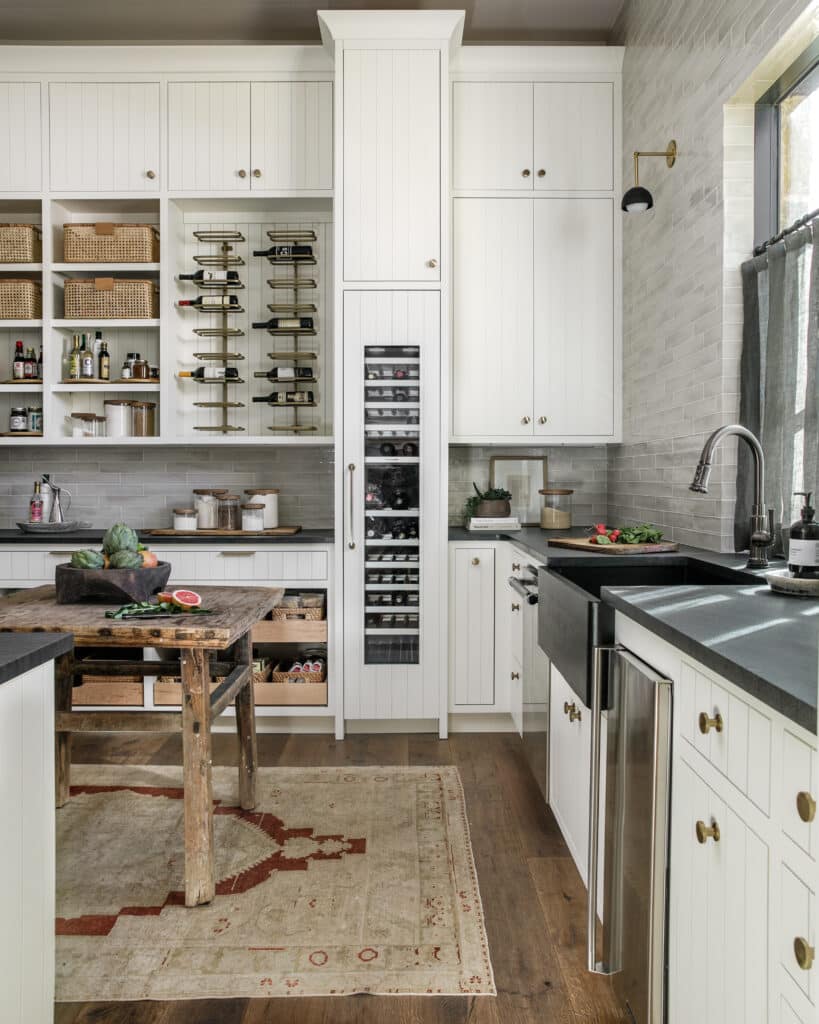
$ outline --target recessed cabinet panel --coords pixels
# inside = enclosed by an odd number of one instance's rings
[[[39,82],[0,82],[0,191],[11,191],[15,190],[40,191],[42,182],[41,159],[41,87]]]
[[[494,703],[494,645],[495,623],[494,592],[494,550],[490,548],[481,549],[456,547],[451,550],[451,589],[450,653],[452,701],[454,705],[490,705]]]
[[[614,430],[614,383],[613,201],[605,198],[551,198],[534,202],[534,430],[536,437],[610,435]]]
[[[475,199],[455,199],[453,225],[454,243],[453,434],[459,437],[524,437],[532,435],[533,297],[532,259],[533,237],[532,201],[528,199]]]
[[[613,117],[614,89],[612,83],[549,82],[534,84],[534,164],[532,178],[535,190],[568,190],[572,191],[609,190],[613,188]]]
[[[440,55],[438,50],[350,50],[344,52],[344,114],[343,135],[344,157],[344,278],[348,281],[437,282],[440,278],[441,244],[440,221]]]
[[[332,161],[332,84],[328,82],[257,82],[251,84],[251,127],[252,131],[250,181],[253,190],[310,190],[331,189],[333,184]]]
[[[127,191],[157,192],[160,185],[160,149],[159,110],[160,88],[158,83],[52,82],[49,87],[50,157],[50,189],[102,192]]]
[[[168,85],[169,165],[169,189],[185,191],[249,191],[251,182],[250,149],[250,82],[173,82]]]
[[[816,805],[819,795],[816,790],[816,753],[804,742],[786,729],[783,738],[783,751],[781,801],[782,827],[786,835],[811,857],[816,858],[819,841],[819,825],[816,814]]]
[[[453,132],[453,188],[458,189],[531,189],[533,180],[532,169],[533,150],[532,135],[532,115],[533,89],[531,83],[505,82],[456,82],[453,86],[452,122]]]
[[[561,673],[551,665],[549,756],[550,760],[549,777],[550,792],[549,803],[556,818],[584,883],[587,876],[587,862],[590,780],[589,774],[590,754],[590,713],[571,689]]]

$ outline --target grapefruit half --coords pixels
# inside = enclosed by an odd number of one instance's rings
[[[171,597],[174,603],[183,608],[189,608],[201,606],[202,601],[201,596],[197,593],[191,590],[180,590],[173,591]]]

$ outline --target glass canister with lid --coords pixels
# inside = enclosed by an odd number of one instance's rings
[[[177,531],[189,532],[197,529],[197,518],[195,509],[191,508],[173,508],[173,529]]]
[[[197,519],[197,529],[218,529],[218,499],[220,495],[227,493],[227,488],[202,488],[193,490]]]
[[[556,529],[569,529],[572,524],[572,498],[574,491],[570,489],[558,488],[540,489],[539,493],[543,496],[543,506],[541,512],[540,528],[549,530]]]
[[[245,493],[248,497],[249,502],[256,503],[262,503],[264,507],[264,529],[270,529],[278,527],[279,523],[278,503],[279,489],[275,488],[252,488],[245,489]]]
[[[243,532],[262,532],[265,528],[264,523],[265,505],[260,502],[249,502],[241,505],[241,528]]]
[[[218,496],[218,529],[223,530],[241,530],[241,517],[240,498],[238,494],[223,493]]]

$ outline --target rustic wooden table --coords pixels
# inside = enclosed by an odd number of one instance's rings
[[[212,614],[116,621],[104,616],[110,606],[95,604],[57,604],[53,586],[24,590],[0,601],[0,632],[71,632],[75,647],[150,648],[179,651],[179,657],[162,661],[76,660],[72,652],[55,660],[56,791],[58,807],[65,805],[69,797],[71,733],[83,731],[182,731],[183,745],[185,872],[185,900],[187,907],[212,901],[214,895],[213,852],[213,812],[211,770],[211,723],[233,701],[235,705],[239,746],[239,798],[243,810],[255,807],[256,749],[255,710],[252,680],[252,627],[280,602],[284,590],[276,588],[199,587],[203,607],[212,610]],[[84,676],[95,675],[181,675],[182,712],[150,711],[72,711],[72,689]],[[211,691],[211,679],[220,680]]]

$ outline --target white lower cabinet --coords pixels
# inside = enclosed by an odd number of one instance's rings
[[[558,669],[552,663],[550,694],[549,772],[550,786],[549,803],[584,882],[587,876],[587,860],[590,783],[590,712],[574,693]]]
[[[449,654],[450,676],[450,705],[452,710],[459,710],[466,706],[492,706],[495,701],[494,661],[495,657],[495,552],[493,548],[462,547],[450,545],[450,578],[449,597],[450,607]]]

